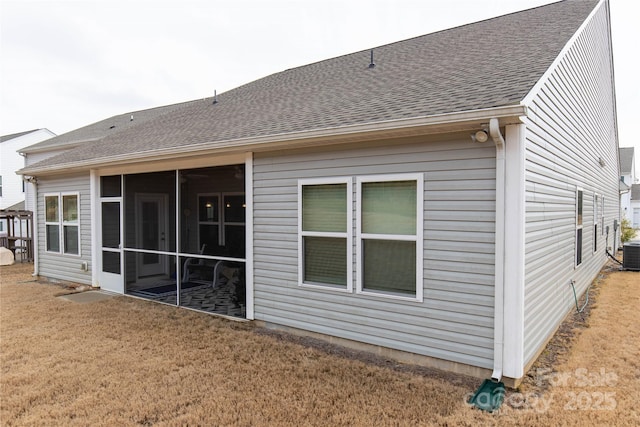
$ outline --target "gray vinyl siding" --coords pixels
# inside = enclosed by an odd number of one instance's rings
[[[256,154],[254,161],[254,253],[255,319],[268,322],[485,368],[492,367],[493,349],[495,203],[495,149],[492,144],[472,144],[467,134],[447,141],[412,143],[390,142],[386,146],[350,147],[328,150],[310,150],[280,154]],[[355,177],[364,175],[409,173],[424,172],[424,301],[419,303],[358,294],[303,287],[298,286],[298,214],[297,185],[299,179],[339,177]],[[354,206],[354,280],[357,280],[355,224],[356,184],[353,188]]]
[[[524,364],[531,361],[567,313],[576,308],[570,281],[575,281],[576,290],[581,297],[605,262],[606,233],[598,229],[597,252],[593,251],[594,226],[593,215],[593,194],[605,197],[605,223],[611,230],[618,211],[618,163],[614,105],[606,8],[602,6],[534,98],[530,106],[530,117],[527,121],[526,146],[526,205]],[[576,188],[584,190],[584,208],[582,264],[575,268]],[[613,230],[607,242],[613,244]],[[603,168],[599,163],[600,157],[606,163]]]
[[[48,278],[74,282],[84,284],[91,284],[91,214],[90,209],[91,201],[89,173],[85,174],[51,178],[40,178],[37,185],[38,239],[39,275]],[[58,253],[46,252],[45,227],[45,218],[44,195],[50,193],[64,193],[67,192],[78,192],[80,199],[80,249],[80,256]],[[82,271],[80,264],[85,261],[89,264],[89,271]]]

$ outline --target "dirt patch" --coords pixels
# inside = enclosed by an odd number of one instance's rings
[[[596,305],[597,297],[603,284],[612,272],[619,271],[619,266],[610,260],[588,289],[587,295],[583,295],[578,302],[576,309],[569,312],[556,332],[538,358],[526,374],[518,391],[525,390],[538,396],[546,391],[551,385],[548,381],[544,381],[541,377],[552,375],[560,362],[566,361],[574,342],[583,330],[589,327],[589,323],[591,312]]]
[[[491,415],[468,407],[465,399],[481,384],[479,380],[421,367],[401,364],[364,352],[354,351],[317,340],[278,333],[192,311],[121,296],[89,304],[72,304],[54,296],[67,289],[60,285],[35,282],[28,266],[1,267],[0,272],[0,425],[281,425],[464,425],[639,425],[640,371],[637,353],[640,331],[637,311],[640,306],[640,273],[611,271],[592,287],[588,311],[563,328],[534,369],[548,369],[541,384],[540,375],[509,394],[501,410]]]

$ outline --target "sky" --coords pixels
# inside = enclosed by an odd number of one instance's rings
[[[44,127],[59,135],[118,114],[212,96],[276,72],[337,56],[553,2],[548,0],[199,0],[0,0],[0,136]],[[633,125],[638,119],[640,63],[636,56],[640,42],[640,2],[636,0],[610,0],[611,10],[619,138],[620,146],[636,146],[636,163],[640,163],[640,139],[635,134]]]

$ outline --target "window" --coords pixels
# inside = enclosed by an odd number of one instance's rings
[[[423,176],[419,174],[365,177],[358,178],[358,190],[357,242],[358,250],[357,269],[358,273],[357,292],[422,301],[423,293],[422,249],[423,245]]]
[[[199,244],[200,248],[204,247],[204,253],[222,255],[237,258],[245,258],[245,224],[246,206],[244,193],[211,193],[198,195],[198,218]]]
[[[198,219],[199,245],[201,248],[205,245],[205,253],[210,253],[215,252],[215,249],[223,246],[222,236],[219,231],[220,225],[220,205],[219,207],[220,198],[218,194],[200,194],[198,197]]]
[[[351,237],[352,223],[352,182],[350,178],[340,180],[308,180],[300,181],[298,186],[299,198],[299,280],[301,285],[322,286],[348,291],[352,291],[352,241]]]
[[[598,214],[599,202],[599,196],[594,193],[593,210],[593,225],[594,223],[593,230],[593,252],[596,252],[598,249],[598,226],[599,218]]]
[[[50,252],[78,255],[80,254],[79,235],[79,194],[76,193],[72,194],[49,194],[45,195],[45,232],[46,250]]]
[[[223,209],[223,225],[222,230],[223,241],[229,256],[237,258],[244,258],[246,241],[245,231],[246,229],[245,224],[246,206],[244,193],[222,193]]]
[[[578,189],[576,193],[576,228],[575,251],[575,265],[577,266],[581,264],[582,260],[582,251],[583,229],[583,190]]]
[[[3,194],[2,191],[2,177],[0,174],[0,196],[1,198]]]
[[[601,223],[600,225],[601,235],[604,235],[605,227],[605,199],[603,195],[601,197],[601,206],[600,213],[601,217],[600,219]]]

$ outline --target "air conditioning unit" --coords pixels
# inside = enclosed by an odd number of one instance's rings
[[[626,243],[623,248],[623,269],[626,270],[640,271],[640,242]]]

